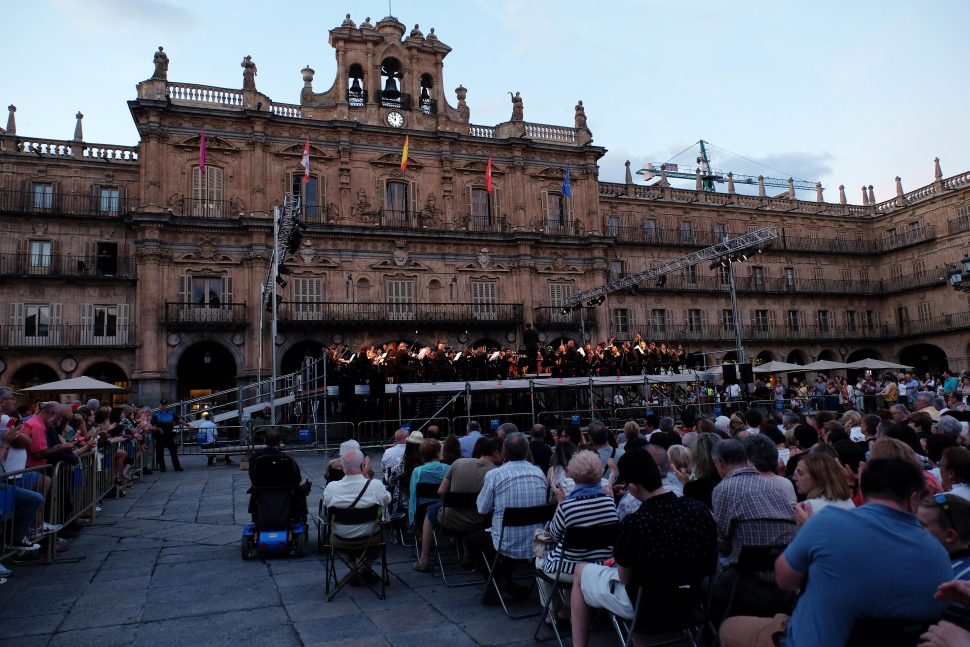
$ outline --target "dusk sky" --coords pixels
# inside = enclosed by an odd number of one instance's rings
[[[933,158],[939,156],[946,177],[970,170],[970,143],[967,135],[970,2],[835,1],[663,2],[652,0],[612,0],[605,2],[510,0],[452,2],[393,0],[392,13],[410,29],[417,23],[426,35],[431,27],[453,50],[444,61],[446,97],[455,106],[454,87],[466,86],[472,123],[491,125],[507,120],[511,114],[510,91],[521,91],[526,121],[572,126],[576,99],[583,99],[595,143],[610,150],[601,161],[600,180],[622,182],[626,158],[637,168],[648,162],[664,162],[701,138],[713,143],[712,165],[723,170],[823,182],[828,201],[838,201],[838,184],[845,184],[849,202],[861,203],[861,186],[873,183],[878,201],[895,196],[894,177],[900,175],[907,191],[932,182]],[[125,102],[135,97],[135,83],[151,76],[153,52],[162,44],[170,58],[169,80],[241,88],[243,56],[251,54],[258,67],[257,88],[277,102],[299,103],[300,69],[308,64],[316,71],[314,91],[326,91],[335,75],[337,61],[326,39],[348,11],[357,24],[369,16],[374,24],[388,14],[388,2],[354,0],[295,3],[235,0],[38,0],[7,3],[0,52],[0,103],[17,105],[18,135],[71,139],[76,111],[83,111],[85,141],[131,145],[139,141]],[[674,161],[692,163],[695,149]]]

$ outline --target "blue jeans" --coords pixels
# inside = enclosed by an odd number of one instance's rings
[[[44,502],[44,497],[37,492],[9,485],[0,484],[0,498],[5,498],[11,489],[14,494],[13,527],[13,540],[19,540],[26,537],[32,525],[36,512]]]

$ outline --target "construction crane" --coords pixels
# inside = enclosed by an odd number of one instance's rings
[[[670,162],[662,163],[648,163],[636,173],[648,180],[655,177],[684,179],[693,180],[700,179],[704,191],[714,192],[716,183],[728,183],[758,186],[760,181],[761,186],[791,189],[811,190],[816,188],[816,183],[792,178],[787,179],[737,174],[711,168],[706,146],[707,142],[699,140],[700,154],[696,159],[697,165],[679,164]]]

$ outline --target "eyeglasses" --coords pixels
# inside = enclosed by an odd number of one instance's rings
[[[942,493],[934,496],[934,501],[938,507],[942,509],[946,515],[950,528],[957,529],[950,511],[950,504],[946,495]]]

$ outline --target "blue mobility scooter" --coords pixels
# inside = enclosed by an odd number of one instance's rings
[[[306,497],[300,479],[299,471],[292,459],[283,453],[257,456],[253,465],[251,495],[249,509],[253,516],[253,522],[244,527],[241,544],[241,554],[244,561],[260,557],[283,556],[303,557],[307,553],[308,539]]]

